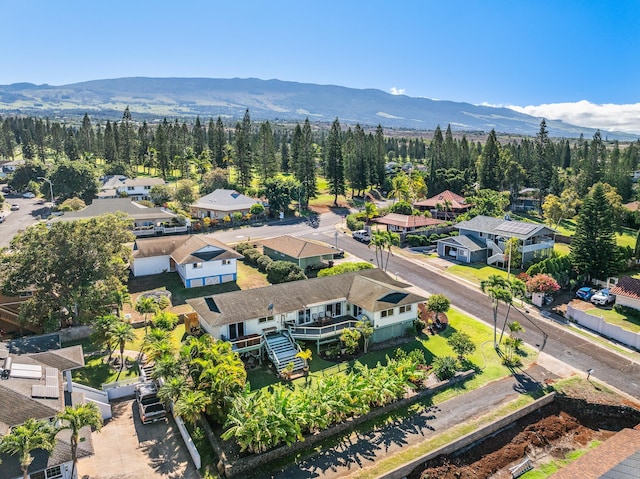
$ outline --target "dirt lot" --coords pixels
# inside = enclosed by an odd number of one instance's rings
[[[552,460],[562,458],[569,452],[585,448],[592,440],[604,441],[625,427],[633,427],[640,416],[640,411],[629,421],[613,420],[609,417],[581,413],[581,407],[556,402],[516,422],[512,426],[485,440],[472,448],[455,455],[439,457],[427,463],[427,467],[414,470],[407,478],[412,479],[478,479],[482,478],[503,479],[512,478],[509,467],[521,462],[528,456],[535,467]],[[579,386],[568,392],[577,399],[600,405],[625,406],[630,404],[622,399],[613,399],[611,395],[600,393],[597,387],[590,388],[587,382],[587,387]]]

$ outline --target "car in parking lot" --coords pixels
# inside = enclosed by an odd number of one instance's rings
[[[590,287],[583,287],[579,289],[578,289],[576,293],[576,297],[585,301],[589,301],[593,295],[597,292],[596,290]]]
[[[608,288],[606,288],[599,291],[593,295],[589,300],[594,304],[603,306],[615,303],[616,296],[612,294]]]
[[[26,192],[21,195],[25,198],[30,198],[28,199],[35,198],[36,195],[34,193],[30,192]]]
[[[163,403],[157,396],[158,390],[154,382],[146,382],[136,386],[135,391],[136,401],[138,405],[140,417],[143,424],[164,420],[166,417],[166,410]]]
[[[12,212],[13,211],[16,211],[20,209],[19,205],[17,204],[12,204],[10,208]]]

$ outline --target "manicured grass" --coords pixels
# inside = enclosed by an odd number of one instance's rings
[[[446,271],[479,285],[481,281],[486,280],[492,275],[498,275],[507,278],[507,271],[484,264],[466,264],[464,265],[460,264],[448,267]],[[511,272],[513,277],[521,271],[513,268]]]
[[[139,351],[141,350],[145,335],[145,328],[138,328],[134,330],[136,338],[131,342],[127,343],[125,348],[129,350],[135,351]],[[185,336],[185,331],[184,324],[179,324],[170,334],[169,338],[173,345],[177,348],[179,348],[181,343]]]
[[[568,244],[564,243],[560,243],[556,242],[554,245],[554,250],[557,254],[561,255],[565,255],[570,253],[570,248]]]
[[[628,317],[619,313],[613,309],[592,308],[586,311],[586,313],[603,318],[607,323],[616,325],[626,330],[638,333],[640,330],[640,319],[632,317]]]
[[[85,367],[72,371],[72,377],[75,382],[92,387],[96,389],[101,389],[102,384],[109,383],[139,376],[140,373],[138,363],[134,361],[129,369],[123,369],[121,373],[106,363],[107,355],[96,357],[86,361]],[[119,351],[113,353],[114,358],[119,356]]]

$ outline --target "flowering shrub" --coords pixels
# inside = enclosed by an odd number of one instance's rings
[[[524,282],[525,283],[530,279],[530,275],[526,272],[521,272],[515,277],[518,279]]]
[[[550,276],[543,274],[536,274],[527,280],[526,285],[527,291],[534,293],[549,293],[554,292],[560,289],[560,286],[554,278]]]

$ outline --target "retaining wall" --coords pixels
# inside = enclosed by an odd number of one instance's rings
[[[174,407],[171,403],[171,412],[174,418],[181,435],[197,470],[201,468],[201,458],[200,454],[195,445],[190,435],[187,430],[185,425],[181,417],[175,414]]]
[[[293,454],[304,449],[310,448],[317,443],[331,437],[345,432],[366,421],[382,416],[400,408],[405,407],[448,387],[453,384],[467,380],[476,373],[472,369],[458,374],[449,381],[443,381],[410,397],[402,399],[383,407],[374,409],[369,413],[336,425],[319,433],[306,436],[304,441],[299,441],[290,446],[281,446],[261,454],[232,461],[222,461],[226,478],[239,477],[246,477],[248,472],[253,471],[270,462]]]
[[[631,347],[640,350],[640,334],[629,331],[615,325],[608,323],[601,317],[596,316],[574,308],[569,304],[567,307],[567,316],[581,325],[601,335],[615,340],[623,344]]]
[[[522,408],[475,431],[466,435],[461,438],[424,455],[417,459],[383,475],[378,479],[401,479],[405,477],[418,467],[430,460],[438,456],[451,454],[480,440],[496,432],[523,417],[551,403],[555,400],[555,393],[552,393]]]

